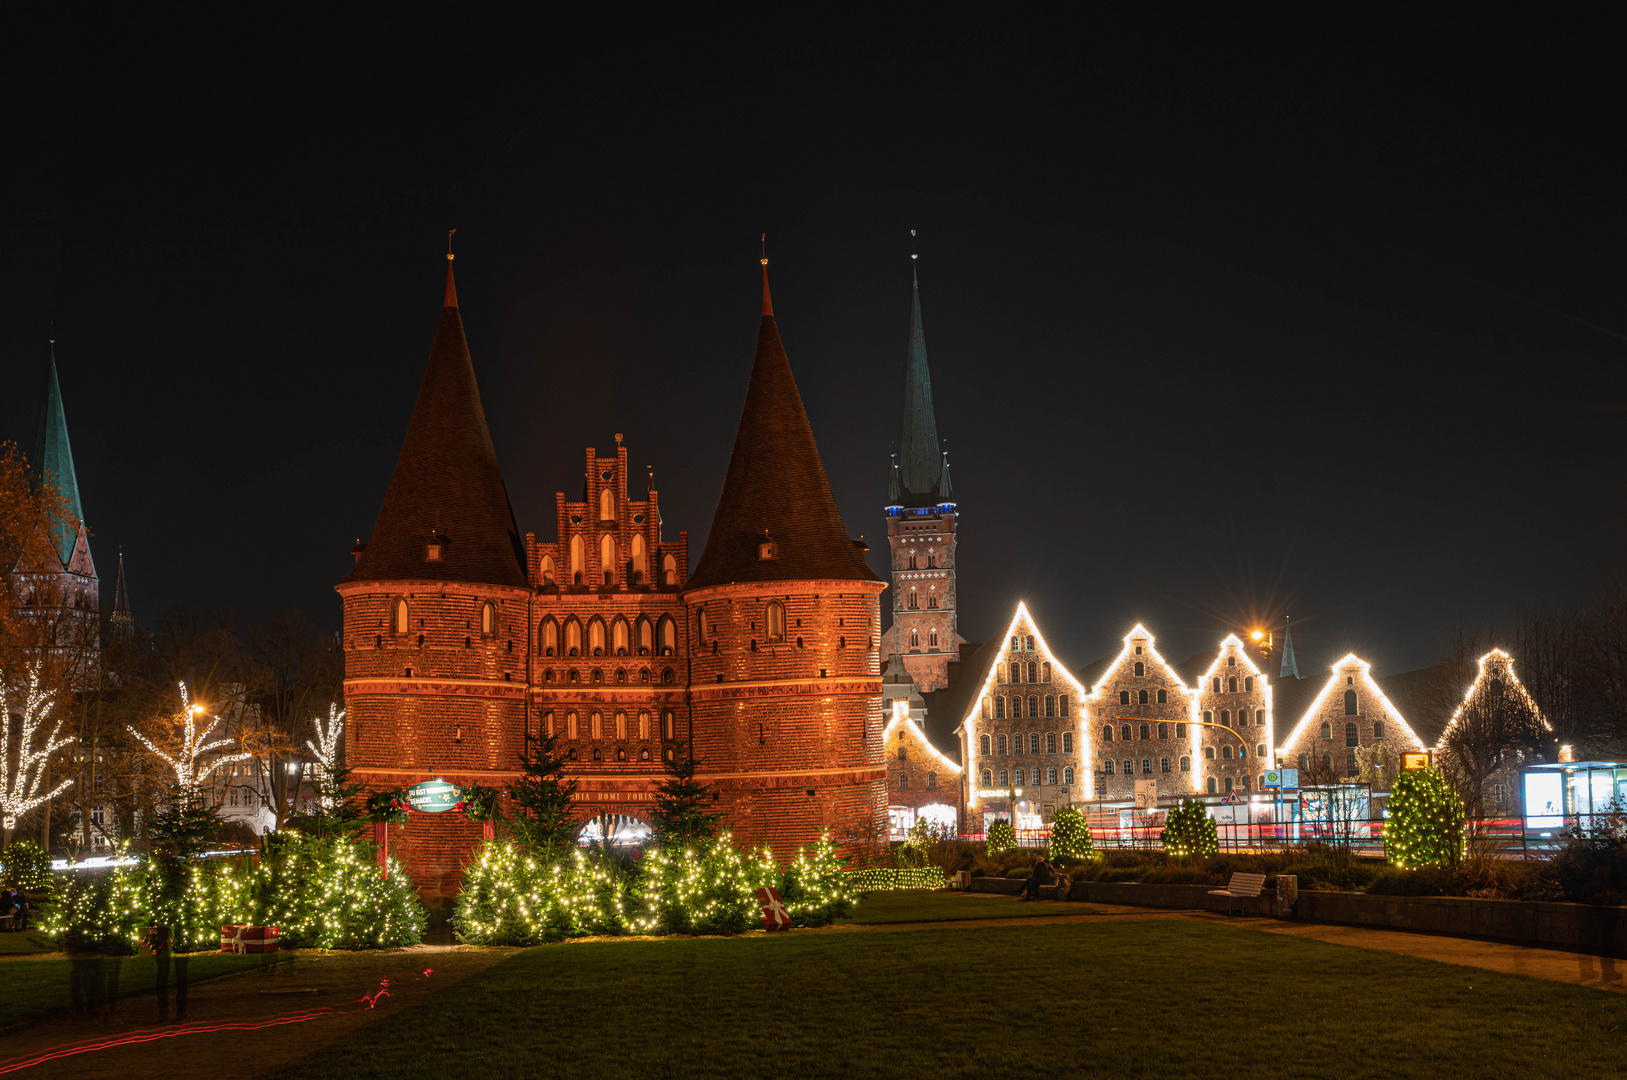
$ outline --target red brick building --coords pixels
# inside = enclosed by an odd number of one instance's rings
[[[449,266],[442,315],[406,438],[371,538],[356,548],[356,568],[337,587],[344,606],[348,759],[358,780],[375,789],[434,779],[499,786],[511,780],[527,732],[558,733],[575,761],[582,802],[600,814],[635,821],[648,810],[665,761],[690,740],[737,836],[783,852],[829,828],[844,835],[873,836],[885,830],[886,782],[882,757],[879,594],[884,588],[843,526],[772,313],[764,268],[762,321],[741,421],[716,517],[694,576],[689,576],[687,534],[664,538],[657,491],[629,497],[627,453],[618,434],[614,458],[587,451],[583,501],[556,497],[555,540],[518,533],[485,417]],[[415,814],[408,825],[393,827],[392,844],[426,892],[450,898],[482,830],[457,813]]]

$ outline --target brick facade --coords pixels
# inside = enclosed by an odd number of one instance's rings
[[[1160,799],[1192,793],[1200,784],[1194,771],[1202,756],[1203,742],[1196,724],[1195,694],[1154,648],[1154,637],[1138,624],[1124,639],[1123,649],[1098,680],[1087,702],[1087,720],[1093,760],[1098,763],[1092,778],[1094,798],[1134,799],[1136,780],[1156,780]]]
[[[1198,729],[1198,746],[1201,769],[1195,769],[1193,778],[1198,790],[1205,793],[1256,792],[1263,790],[1265,771],[1273,767],[1274,723],[1269,680],[1255,663],[1242,639],[1230,634],[1222,643],[1214,662],[1197,683],[1197,711],[1202,724]]]
[[[948,684],[948,664],[959,660],[955,570],[958,515],[953,503],[926,509],[888,508],[887,529],[893,586],[892,623],[888,633],[888,653],[900,655],[919,692],[928,693]]]
[[[928,739],[918,719],[912,719],[907,700],[895,703],[883,733],[883,743],[887,772],[888,807],[890,815],[899,810],[919,811],[925,807],[941,808],[948,817],[948,823],[957,827],[962,806],[961,767],[935,748]]]
[[[1371,676],[1369,664],[1350,653],[1333,666],[1333,674],[1307,710],[1292,727],[1277,753],[1285,767],[1307,770],[1317,759],[1340,776],[1355,776],[1359,770],[1358,749],[1369,750],[1381,744],[1397,754],[1425,749],[1424,745]]]

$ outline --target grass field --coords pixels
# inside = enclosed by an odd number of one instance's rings
[[[18,960],[0,963],[0,1000],[6,1003],[0,1014],[0,1028],[72,1008],[76,977],[83,988],[97,978],[104,989],[116,984],[121,998],[154,993],[157,967],[154,957],[104,957],[88,962],[96,967],[87,967],[85,962],[66,959]],[[189,983],[262,966],[268,962],[287,962],[295,959],[291,954],[239,955],[212,953],[190,956],[187,965]],[[172,972],[169,982],[171,999],[175,991],[175,977]]]
[[[1024,903],[1012,897],[983,894],[949,893],[926,890],[896,890],[868,894],[851,919],[841,921],[859,924],[875,924],[925,921],[1036,917],[1072,914],[1092,914],[1099,910],[1085,904],[1061,902]]]
[[[1500,1077],[1620,1075],[1627,1030],[1622,997],[1600,991],[1208,923],[1149,920],[840,934],[794,933],[746,938],[596,941],[530,949],[334,1044],[277,1074],[280,1080],[331,1078],[500,1077],[975,1077],[1083,1075],[1106,1077]]]
[[[36,936],[31,930],[22,932],[0,932],[0,956],[28,955],[56,951],[57,947],[44,939]]]

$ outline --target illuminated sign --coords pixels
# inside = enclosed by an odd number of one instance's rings
[[[406,795],[409,806],[415,811],[433,813],[443,812],[451,809],[462,800],[462,787],[438,779],[413,785],[407,789]]]
[[[1430,767],[1430,755],[1426,752],[1407,752],[1400,755],[1402,770],[1408,770],[1425,769]]]
[[[1562,774],[1556,770],[1533,771],[1524,773],[1524,793],[1526,828],[1535,829],[1555,829],[1564,825],[1564,782]]]
[[[980,789],[976,792],[977,797],[986,799],[993,798],[1004,798],[1010,795],[1022,796],[1023,792],[1022,788],[1009,789],[1007,788],[999,788],[997,789]]]

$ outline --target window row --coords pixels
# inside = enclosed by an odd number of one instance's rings
[[[1158,759],[1158,772],[1170,773],[1172,769],[1172,759],[1168,757]],[[1141,773],[1151,775],[1154,771],[1154,758],[1141,759]],[[1135,771],[1135,760],[1125,758],[1122,763],[1122,771],[1124,775],[1133,775]],[[1180,772],[1190,772],[1191,768],[1190,757],[1180,756],[1177,763]],[[1102,771],[1106,775],[1115,775],[1115,760],[1105,758]]]
[[[1025,744],[1029,754],[1039,754],[1041,745],[1041,733],[1033,732],[1027,734],[1026,742],[1021,732],[1012,736],[1012,745],[1016,755],[1023,755]],[[1048,732],[1043,735],[1044,752],[1048,754],[1058,753],[1058,733]],[[1002,733],[993,737],[993,742],[999,756],[1007,756],[1007,735]],[[1073,733],[1064,731],[1061,735],[1061,753],[1073,753]],[[990,756],[991,746],[991,735],[985,734],[980,737],[980,752],[982,756]]]
[[[1355,722],[1347,722],[1344,726],[1344,733],[1345,745],[1352,748],[1360,746],[1358,726]],[[1372,738],[1376,740],[1385,739],[1385,726],[1383,721],[1375,721],[1372,725]],[[1320,736],[1324,741],[1333,739],[1332,728],[1330,722],[1322,722],[1320,730]]]
[[[1013,636],[1011,639],[1010,651],[1015,652],[1019,652],[1026,651],[1031,652],[1035,651],[1035,639],[1033,635],[1025,636]]]
[[[626,582],[635,585],[644,585],[649,572],[644,536],[635,533],[630,543],[629,558],[619,566]],[[585,537],[579,533],[572,536],[569,542],[570,584],[578,586],[589,584]],[[599,560],[601,584],[616,585],[617,547],[613,533],[605,533],[599,541]],[[675,586],[679,583],[676,558],[671,552],[661,558],[662,585]],[[553,555],[545,552],[541,559],[541,576],[543,586],[554,586],[558,584]]]
[[[1219,725],[1226,727],[1233,727],[1233,717],[1230,710],[1222,710],[1218,711]],[[1236,715],[1236,726],[1240,728],[1247,725],[1249,721],[1249,710],[1239,709]],[[1256,726],[1265,726],[1267,722],[1265,710],[1253,710],[1253,721]],[[1216,722],[1216,713],[1212,711],[1205,711],[1202,716],[1205,723],[1212,724]]]
[[[1026,717],[1031,718],[1068,718],[1070,714],[1069,695],[1046,695],[1043,699],[1043,715],[1041,711],[1041,698],[1036,695],[1027,697]],[[984,719],[1024,719],[1024,697],[1013,694],[1009,699],[998,694],[991,699],[985,698],[982,711]]]
[[[571,741],[584,737],[596,740],[612,737],[617,740],[626,740],[630,737],[640,740],[650,740],[652,714],[648,711],[639,711],[630,729],[629,713],[617,709],[612,715],[612,735],[606,736],[604,714],[598,710],[589,711],[585,724],[576,710],[569,710],[564,713],[562,723],[556,729],[556,713],[550,709],[542,714],[542,731],[549,736],[557,735]],[[661,714],[659,735],[662,740],[670,741],[676,739],[676,716],[673,710],[664,710]]]
[[[1035,768],[1028,770],[1017,768],[1013,779],[1004,768],[998,770],[998,779],[1000,787],[1006,787],[1012,784],[1021,785],[1026,783],[1055,785],[1059,783],[1066,785],[1074,784],[1075,772],[1074,767],[1064,767],[1060,771],[1053,767],[1044,770],[1044,780],[1041,779],[1041,769]],[[995,771],[990,769],[983,769],[981,775],[983,788],[994,787]],[[1024,779],[1030,775],[1032,779]]]
[[[1347,752],[1344,764],[1346,778],[1358,777],[1361,772],[1360,762],[1357,754],[1353,750]],[[1298,759],[1298,767],[1303,773],[1311,768],[1311,760],[1308,754],[1299,754]],[[1320,759],[1322,769],[1329,772],[1333,771],[1333,760],[1330,754],[1323,754]],[[1302,776],[1301,783],[1307,782]]]
[[[901,772],[898,777],[897,790],[907,790],[911,787],[909,774]],[[926,789],[938,789],[937,778],[935,772],[930,772],[926,774]]]
[[[934,627],[929,630],[928,639],[928,647],[936,649],[939,645],[939,633],[937,628]],[[919,628],[911,628],[909,638],[910,647],[915,648],[921,647]]]
[[[404,635],[410,632],[410,610],[407,598],[397,596],[392,603],[392,632],[397,635]],[[497,611],[495,604],[489,601],[482,601],[479,610],[479,620],[480,632],[483,637],[494,637],[498,634]],[[426,621],[421,616],[420,625],[421,629]]]
[[[616,616],[608,626],[603,618],[595,616],[588,621],[585,632],[582,623],[575,617],[566,617],[562,626],[551,616],[543,619],[539,625],[538,642],[540,652],[544,657],[590,655],[594,656],[613,655],[650,655],[659,641],[659,655],[668,656],[675,654],[676,638],[676,624],[670,616],[662,616],[657,624],[642,616],[632,625],[625,617]]]
[[[1137,693],[1135,703],[1143,705],[1154,703],[1149,698],[1149,691],[1140,689]],[[1158,689],[1155,694],[1155,700],[1157,704],[1168,704],[1167,689]],[[1119,704],[1128,705],[1132,704],[1131,691],[1124,690],[1119,693]]]
[[[1139,733],[1142,740],[1152,739],[1155,730],[1157,739],[1167,739],[1171,737],[1171,728],[1173,728],[1173,737],[1177,739],[1185,738],[1187,725],[1183,723],[1167,723],[1161,722],[1156,724],[1146,723],[1139,725]],[[1121,741],[1131,741],[1135,730],[1131,724],[1125,724],[1118,729]],[[1114,740],[1115,732],[1114,726],[1109,724],[1103,726],[1102,737],[1103,742],[1110,742]]]
[[[921,609],[920,598],[916,587],[912,586],[906,599],[906,608],[913,610]],[[931,609],[939,609],[939,597],[935,591],[928,592],[926,608]]]
[[[1221,792],[1230,793],[1240,788],[1243,792],[1249,790],[1248,778],[1244,777],[1236,781],[1230,775],[1220,779],[1212,775],[1206,778],[1206,787],[1207,793],[1216,794]],[[1264,779],[1262,775],[1259,779],[1262,786]]]
[[[628,685],[630,680],[630,675],[626,668],[617,668],[613,674],[613,680],[615,685]],[[579,684],[582,680],[581,674],[576,668],[565,670],[563,676],[564,682],[569,685]],[[603,684],[606,680],[606,674],[603,669],[595,668],[589,672],[588,681],[592,684]],[[676,672],[671,667],[662,669],[659,677],[661,684],[673,684],[676,680]],[[643,684],[650,684],[654,677],[651,669],[645,668],[638,671],[638,683]],[[553,668],[542,671],[542,681],[546,684],[553,684],[560,676]]]
[[[1008,681],[1007,673],[1009,672],[1009,683],[1016,684],[1024,682],[1031,683],[1052,683],[1052,667],[1050,662],[1027,662],[1011,661],[1008,667],[997,667],[996,672],[997,683],[1003,684]]]
[[[1232,745],[1228,743],[1220,747],[1220,760],[1232,760],[1234,756]],[[1266,758],[1268,753],[1266,744],[1261,743],[1256,746],[1255,753],[1258,758]],[[1216,760],[1216,748],[1212,746],[1204,747],[1204,755],[1207,760]],[[1243,746],[1237,746],[1235,752],[1235,757],[1240,760],[1247,758],[1247,748]]]
[[[1223,690],[1222,677],[1214,676],[1211,683],[1212,692],[1217,692],[1239,693],[1239,680],[1235,675],[1226,679]],[[1254,677],[1245,677],[1242,681],[1242,693],[1252,693],[1254,689]]]
[[[938,555],[931,548],[924,553],[924,562],[920,561],[922,557],[913,552],[908,553],[905,561],[906,565],[899,569],[934,569],[939,568]]]

